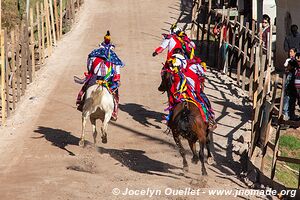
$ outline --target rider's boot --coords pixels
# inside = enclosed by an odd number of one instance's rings
[[[211,118],[208,120],[208,128],[210,131],[214,131],[217,127],[217,121],[216,123],[215,119]]]
[[[116,92],[112,95],[114,96],[113,100],[114,98],[114,108],[111,119],[112,121],[116,121],[117,120],[118,112],[119,97],[118,92]]]

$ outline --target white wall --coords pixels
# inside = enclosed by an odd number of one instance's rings
[[[276,0],[277,8],[277,14],[276,45],[276,64],[275,62],[276,67],[282,67],[282,66],[284,62],[287,57],[287,53],[285,52],[283,47],[284,41],[284,39],[287,33],[289,33],[291,24],[296,24],[299,28],[299,32],[300,30],[300,16],[299,12],[300,8],[300,1],[298,0]],[[290,13],[291,18],[288,17],[287,13]]]

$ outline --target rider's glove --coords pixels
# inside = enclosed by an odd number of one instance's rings
[[[159,54],[157,52],[153,52],[152,55],[154,57]]]

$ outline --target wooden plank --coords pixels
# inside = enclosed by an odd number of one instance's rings
[[[16,53],[14,52],[16,52],[15,41],[15,37],[14,30],[12,30],[11,33],[11,54],[12,52],[11,61],[12,77],[12,108],[14,111],[16,108],[16,97],[17,99],[16,94],[17,96],[16,91],[16,61],[15,63],[16,56],[15,58]]]
[[[53,0],[54,13],[55,17],[56,32],[56,36],[58,41],[60,38],[59,22],[58,15],[57,6],[58,6],[57,4],[57,0]]]
[[[247,58],[248,57],[244,56],[243,56],[243,61],[242,65],[243,67],[242,86],[242,90],[245,91],[246,73],[247,71],[247,64],[246,62]],[[245,41],[243,45],[244,46],[243,53],[244,51],[244,55],[247,55],[248,49],[248,39],[247,35],[249,28],[249,24],[247,21],[246,26],[246,30],[244,34],[244,37]]]
[[[42,63],[42,49],[41,34],[41,30],[40,15],[40,11],[39,4],[40,3],[36,2],[36,16],[37,26],[38,42],[38,55],[39,55],[38,57],[39,65],[43,64]]]
[[[255,150],[254,142],[256,131],[255,127],[257,122],[258,116],[257,102],[258,90],[258,73],[259,55],[259,47],[256,47],[255,54],[255,63],[254,67],[253,92],[253,99],[252,103],[253,107],[252,108],[252,115],[253,117],[251,129],[251,144],[248,156],[251,158],[253,154],[254,148]]]
[[[298,164],[300,164],[300,159],[287,157],[281,156],[277,156],[277,160],[280,161],[291,163]]]
[[[33,20],[33,10],[34,9],[30,8],[30,27],[31,25],[30,31],[31,29],[30,38],[30,42],[31,58],[31,83],[34,80],[35,76],[35,49],[34,51],[35,43],[34,35]]]
[[[270,113],[269,116],[267,123],[266,134],[266,136],[264,140],[264,144],[263,148],[261,164],[260,169],[260,170],[263,174],[264,172],[265,157],[267,149],[267,144],[269,140],[270,131],[271,129],[272,114],[271,110],[272,111],[275,105],[275,102],[277,89],[279,77],[279,75],[277,74],[275,79],[273,92],[272,97],[270,110],[266,110],[266,113]]]
[[[4,34],[4,30],[1,30],[1,35],[0,33],[1,40],[0,38],[1,55],[1,107],[2,105],[1,109],[2,125],[2,126],[6,126],[6,116],[7,118],[6,111],[6,105],[5,92],[6,94],[5,85],[5,58],[4,53],[5,55],[4,48],[4,39],[5,41]]]
[[[8,39],[7,30],[5,27],[4,32],[4,48],[5,66],[5,92],[6,98],[5,96],[6,102],[6,109],[7,117],[11,116],[10,115],[10,95],[9,78],[10,72],[9,68],[8,55]]]
[[[196,0],[193,2],[192,13],[191,17],[192,17],[191,21],[194,22],[196,21],[197,13],[198,0]],[[193,22],[191,25],[190,38],[193,39],[195,38],[195,25]],[[76,1],[77,3],[77,7],[79,10],[80,5],[79,7],[79,2],[78,0]]]
[[[50,20],[51,18],[50,22],[51,26],[50,26],[52,30],[53,42],[54,46],[57,46],[56,39],[56,35],[55,24],[53,11],[53,7],[52,0],[49,0],[48,4],[50,9],[49,14],[50,12]],[[51,30],[50,31],[51,33]]]
[[[62,10],[63,3],[62,5],[62,0],[60,0],[60,4],[59,2],[60,8],[60,28],[59,29],[60,33],[60,37],[62,37],[62,24],[63,26],[62,21],[62,14],[63,16],[62,12],[63,8]]]
[[[273,179],[275,175],[276,165],[278,153],[279,144],[280,130],[281,126],[279,123],[277,126],[275,139],[274,144],[274,148],[272,162],[271,175],[271,179]],[[285,88],[283,87],[282,87],[280,103],[280,105],[278,117],[278,122],[282,117],[283,101],[285,92]],[[282,84],[284,87],[286,80],[286,75],[284,72]]]
[[[271,172],[271,179],[274,179],[276,170],[277,159],[278,155],[279,141],[278,142],[280,135],[280,125],[278,125],[276,131],[275,141],[274,144],[275,142],[275,147],[273,153],[272,163]]]
[[[241,65],[242,61],[241,58],[242,41],[242,37],[239,37],[239,45],[238,58],[237,73],[237,85],[240,85],[240,81]],[[243,24],[244,20],[244,16],[242,14],[240,17],[240,24]],[[242,27],[244,26],[240,26],[239,33],[239,35],[242,31]]]
[[[41,11],[41,38],[42,50],[41,48],[42,53],[41,58],[42,56],[42,64],[44,64],[45,60],[45,11],[43,3],[42,2],[40,3],[41,9],[40,7]],[[48,41],[49,41],[48,39],[48,35],[47,28],[46,29],[46,34],[47,34],[46,36]]]

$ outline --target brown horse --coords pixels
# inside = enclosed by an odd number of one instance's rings
[[[176,145],[179,147],[179,151],[183,159],[183,170],[188,172],[188,164],[185,155],[185,151],[183,147],[179,135],[188,140],[188,142],[193,154],[192,163],[197,164],[198,160],[200,159],[202,167],[202,175],[207,175],[207,174],[204,162],[204,146],[206,146],[208,155],[207,156],[207,160],[210,165],[212,161],[212,158],[209,146],[210,146],[208,123],[204,122],[198,107],[194,103],[190,102],[181,102],[174,107],[172,115],[168,123],[173,135]],[[172,77],[171,72],[165,71],[162,78],[161,88],[165,91],[170,95],[170,90],[172,83]],[[196,142],[199,141],[200,147],[199,154],[199,158],[196,150]]]

